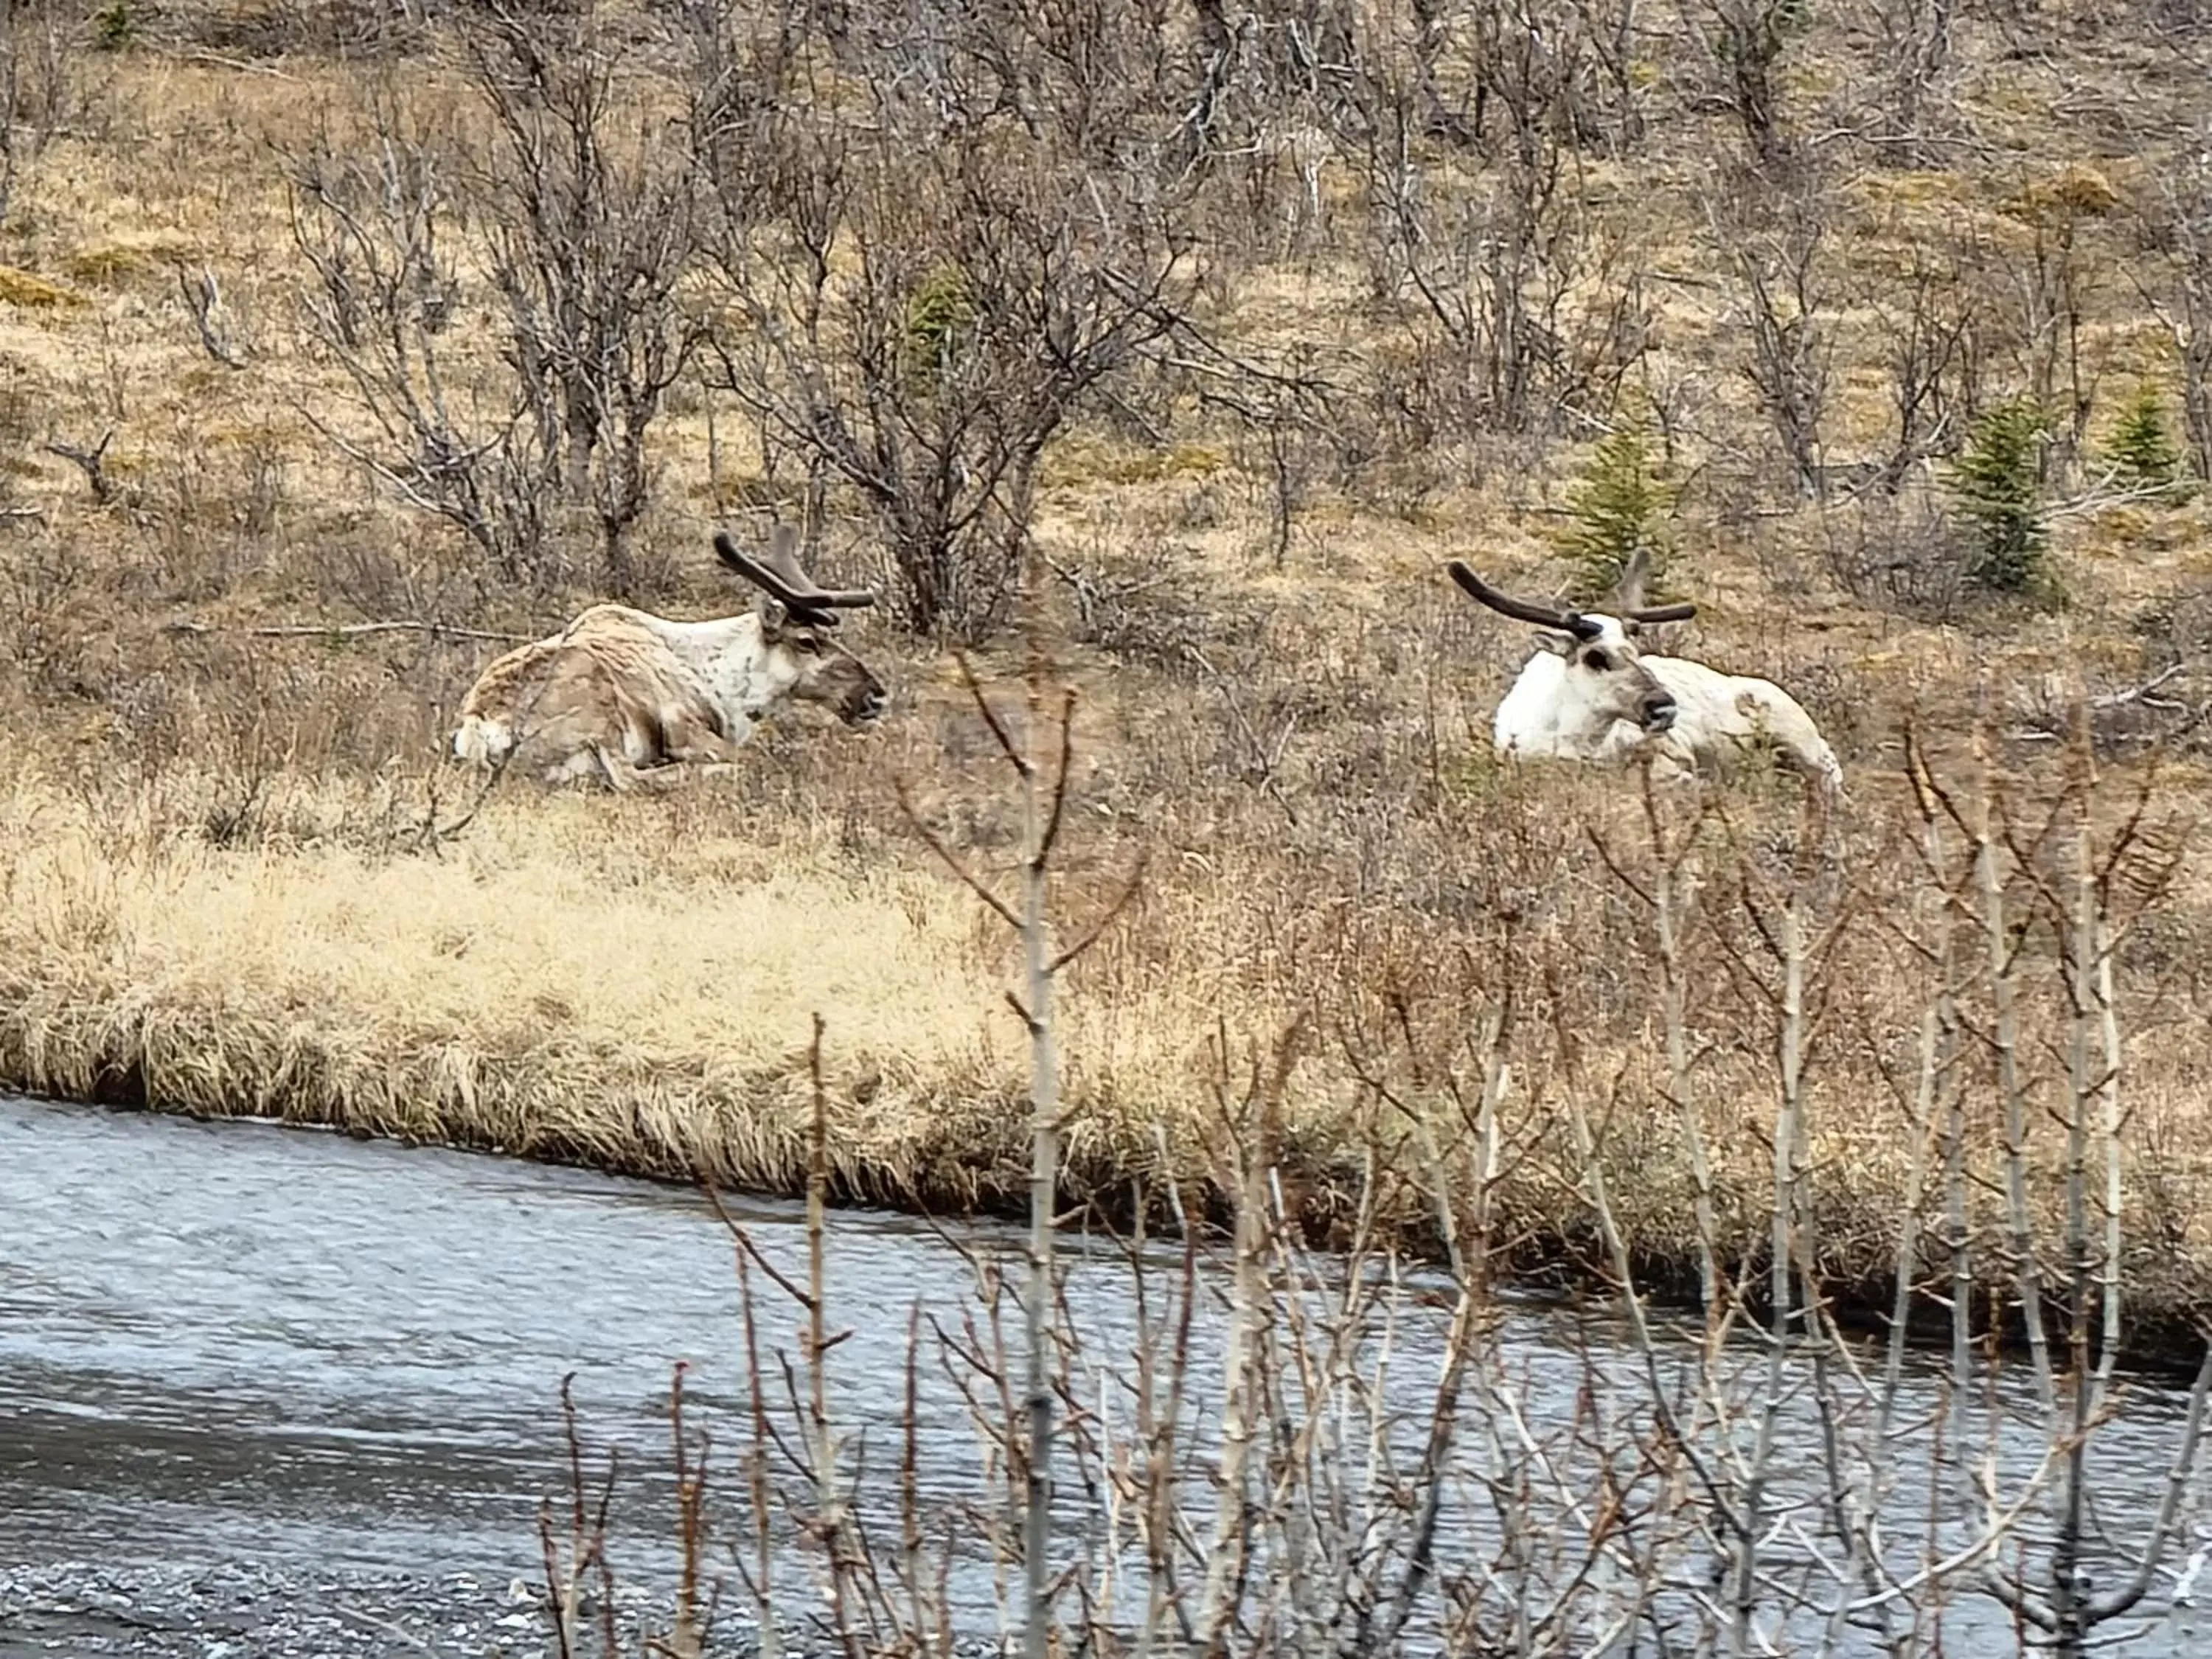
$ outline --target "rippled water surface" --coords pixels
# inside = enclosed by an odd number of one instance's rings
[[[537,1504],[559,1471],[558,1385],[569,1371],[590,1433],[660,1450],[672,1363],[689,1360],[699,1389],[732,1384],[740,1339],[730,1239],[699,1197],[685,1190],[493,1158],[273,1128],[9,1101],[0,1105],[0,1552],[16,1560],[118,1553],[189,1560],[291,1555],[321,1565],[514,1572],[535,1559]],[[898,1367],[907,1310],[916,1297],[957,1298],[966,1267],[921,1224],[887,1215],[845,1213],[835,1218],[839,1313],[859,1328],[844,1368],[859,1383]],[[799,1215],[795,1206],[735,1206],[770,1252],[794,1258]]]
[[[231,1562],[513,1577],[534,1571],[538,1504],[560,1481],[557,1386],[568,1372],[592,1437],[625,1442],[642,1466],[664,1460],[669,1368],[682,1359],[702,1401],[736,1395],[741,1340],[730,1239],[699,1196],[681,1189],[486,1158],[277,1128],[0,1101],[0,1558],[15,1564],[115,1558],[163,1565]],[[952,1315],[972,1301],[972,1267],[922,1223],[850,1211],[832,1218],[835,1322],[854,1334],[836,1352],[836,1414],[853,1424],[894,1424],[902,1407],[906,1323],[915,1303]],[[2148,1389],[2100,1444],[2106,1508],[2148,1505],[2172,1453],[2175,1400]],[[1546,1415],[1570,1410],[1594,1332],[1560,1313],[1516,1314],[1506,1337]],[[975,1443],[963,1404],[940,1377],[925,1370],[920,1411],[925,1488],[972,1491]],[[736,1208],[769,1255],[796,1270],[802,1244],[796,1206],[751,1203]],[[1091,1328],[1127,1323],[1118,1278],[1076,1273],[1077,1316]],[[1006,1231],[974,1234],[985,1253],[1014,1248]],[[788,1344],[797,1315],[781,1308],[775,1337]],[[2172,1651],[2172,1626],[2141,1653]]]

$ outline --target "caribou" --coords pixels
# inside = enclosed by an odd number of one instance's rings
[[[778,526],[765,558],[754,558],[719,532],[713,543],[721,564],[759,590],[754,608],[746,614],[700,621],[675,621],[616,604],[592,605],[558,633],[507,652],[487,666],[465,696],[451,744],[457,758],[495,772],[514,767],[546,784],[598,781],[618,791],[664,785],[732,762],[755,726],[792,701],[825,706],[849,726],[872,723],[886,707],[885,690],[872,671],[830,635],[842,611],[874,604],[872,592],[823,590],[801,568],[793,527]]]
[[[1806,777],[1824,796],[1841,794],[1842,766],[1805,708],[1768,680],[1725,673],[1695,660],[1643,653],[1637,638],[1645,626],[1686,620],[1697,613],[1692,604],[1641,605],[1644,559],[1638,558],[1623,578],[1620,614],[1577,611],[1511,597],[1488,585],[1461,560],[1449,562],[1449,573],[1462,590],[1493,611],[1540,629],[1540,645],[1496,711],[1492,740],[1501,757],[1545,757],[1623,765],[1647,760],[1662,780],[1680,781],[1728,772],[1747,753],[1765,751]]]

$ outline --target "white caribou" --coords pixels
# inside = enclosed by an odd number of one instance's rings
[[[724,565],[762,590],[750,614],[695,622],[672,621],[617,604],[593,605],[556,635],[511,650],[489,665],[468,693],[451,744],[457,757],[489,769],[517,767],[547,784],[597,780],[619,790],[668,783],[689,774],[685,763],[726,764],[760,721],[792,700],[825,705],[849,726],[872,722],[886,705],[885,690],[868,668],[830,636],[841,610],[874,603],[866,591],[823,591],[799,567],[793,528],[781,526],[764,559],[752,558],[719,532],[714,544]]]
[[[1695,660],[1642,653],[1634,638],[1642,625],[1686,620],[1696,613],[1692,604],[1640,607],[1641,561],[1622,583],[1626,599],[1619,616],[1565,610],[1507,596],[1486,584],[1462,562],[1451,561],[1448,568],[1457,586],[1492,611],[1541,629],[1540,649],[1529,659],[1496,713],[1492,738],[1501,757],[1542,757],[1621,765],[1648,758],[1663,780],[1726,773],[1747,753],[1765,751],[1805,776],[1824,796],[1839,796],[1844,781],[1840,763],[1806,710],[1790,695],[1765,679],[1727,674]]]

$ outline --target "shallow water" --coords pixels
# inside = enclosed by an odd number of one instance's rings
[[[699,1196],[683,1189],[488,1158],[275,1128],[6,1100],[0,1106],[0,1560],[15,1566],[82,1559],[173,1567],[246,1562],[261,1568],[479,1575],[497,1584],[536,1573],[539,1501],[561,1487],[558,1383],[568,1372],[590,1439],[623,1442],[635,1468],[665,1466],[669,1369],[682,1359],[702,1411],[735,1399],[744,1376],[731,1241]],[[835,1351],[833,1413],[849,1424],[889,1425],[902,1416],[908,1319],[915,1304],[954,1316],[972,1302],[972,1265],[922,1222],[847,1211],[831,1221],[833,1321],[854,1334]],[[1532,1413],[1555,1419],[1570,1410],[1593,1357],[1607,1370],[1625,1361],[1603,1320],[1532,1306],[1508,1316],[1507,1364],[1528,1376]],[[2100,1501],[2108,1522],[2147,1510],[2172,1455],[2178,1398],[2146,1387],[2099,1443]],[[934,1368],[924,1369],[918,1398],[923,1491],[940,1499],[975,1492],[975,1442],[964,1404]],[[797,1206],[753,1202],[732,1206],[769,1256],[795,1272],[804,1247]],[[1128,1324],[1121,1279],[1103,1265],[1073,1273],[1070,1298],[1086,1331]],[[647,1483],[629,1520],[642,1535],[665,1537],[665,1488]],[[1018,1248],[1007,1229],[963,1234],[985,1257]],[[783,1306],[763,1337],[791,1346],[798,1315]],[[2185,1630],[2170,1623],[2136,1650],[2171,1653]],[[1929,1407],[1933,1387],[1917,1382],[1907,1409]]]

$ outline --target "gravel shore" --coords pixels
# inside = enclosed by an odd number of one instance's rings
[[[135,1569],[106,1564],[64,1563],[0,1571],[0,1656],[137,1656],[145,1659],[514,1659],[545,1654],[549,1645],[537,1587],[520,1577],[502,1585],[464,1574],[427,1576],[352,1571],[311,1573],[248,1566]],[[749,1626],[723,1620],[708,1652],[731,1659],[744,1659],[756,1650]],[[628,1636],[647,1596],[617,1595]]]
[[[501,1584],[470,1574],[422,1575],[352,1571],[319,1572],[241,1565],[135,1568],[82,1561],[0,1569],[0,1659],[135,1656],[135,1659],[544,1659],[554,1651],[537,1583],[520,1577]],[[647,1589],[625,1586],[616,1590],[619,1655],[644,1654],[639,1616],[651,1615],[660,1631],[668,1600]],[[756,1659],[759,1645],[751,1623],[726,1611],[717,1618],[702,1659]],[[830,1644],[803,1630],[786,1632],[782,1651],[793,1659],[833,1653]],[[956,1641],[954,1659],[994,1659],[999,1646],[986,1636]]]
[[[199,1659],[309,1659],[309,1656],[536,1655],[544,1647],[536,1590],[526,1583],[496,1586],[465,1575],[432,1577],[345,1571],[311,1574],[246,1566],[137,1568],[70,1562],[0,1571],[0,1655],[129,1655]]]

